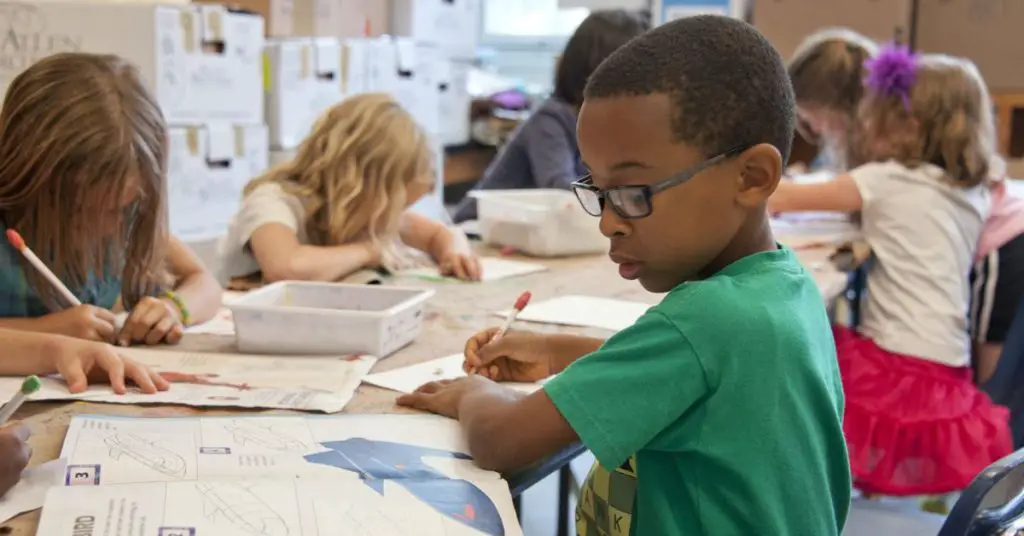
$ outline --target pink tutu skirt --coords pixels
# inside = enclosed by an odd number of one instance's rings
[[[940,494],[962,490],[987,466],[1013,451],[1008,409],[993,403],[988,396],[973,385],[969,368],[954,368],[926,360],[889,352],[849,328],[833,327],[845,396],[844,429],[855,487],[865,493],[898,496]]]

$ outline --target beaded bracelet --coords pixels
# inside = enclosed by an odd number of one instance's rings
[[[182,318],[182,325],[188,326],[191,320],[188,308],[178,294],[172,291],[165,290],[161,292],[161,297],[164,297],[170,300],[176,306],[180,313]]]

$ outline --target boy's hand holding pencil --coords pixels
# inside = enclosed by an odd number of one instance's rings
[[[529,332],[509,332],[495,341],[494,338],[501,328],[491,328],[477,333],[468,340],[465,346],[465,360],[462,368],[469,374],[477,374],[498,382],[535,382],[553,375],[550,359],[550,353],[545,335]]]

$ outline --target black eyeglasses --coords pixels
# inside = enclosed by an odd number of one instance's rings
[[[625,219],[637,219],[649,216],[652,211],[652,198],[655,194],[687,182],[703,170],[716,165],[746,150],[746,147],[730,150],[708,159],[663,181],[650,185],[626,185],[602,190],[594,186],[590,175],[585,176],[570,185],[583,209],[591,216],[600,217],[604,209],[605,200],[607,200],[617,215]]]

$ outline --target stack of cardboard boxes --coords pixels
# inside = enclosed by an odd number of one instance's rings
[[[346,97],[368,92],[389,93],[414,117],[431,139],[435,154],[438,183],[434,193],[414,207],[433,217],[443,218],[443,148],[445,144],[465,143],[469,136],[469,98],[466,88],[466,73],[475,53],[479,21],[479,0],[291,0],[243,0],[243,8],[263,14],[270,22],[265,58],[266,70],[265,80],[267,120],[270,132],[271,163],[276,164],[290,159],[318,116],[325,110]],[[309,23],[310,14],[320,14]]]
[[[197,243],[221,235],[236,207],[241,189],[251,175],[267,167],[267,132],[263,122],[262,75],[263,19],[256,15],[232,13],[218,5],[157,5],[130,3],[75,3],[47,2],[7,4],[4,30],[8,44],[0,53],[0,90],[5,92],[12,79],[38,59],[60,52],[84,52],[118,54],[136,65],[155,95],[169,125],[169,160],[168,199],[171,231],[184,240]]]
[[[1024,24],[1024,3],[1020,0],[754,0],[752,22],[776,47],[784,58],[789,58],[804,37],[823,28],[848,27],[881,42],[901,42],[922,53],[939,53],[968,58],[977,65],[992,94],[996,110],[996,122],[1000,151],[1008,160],[1010,177],[1024,178],[1024,48],[1018,46],[1016,33]]]

